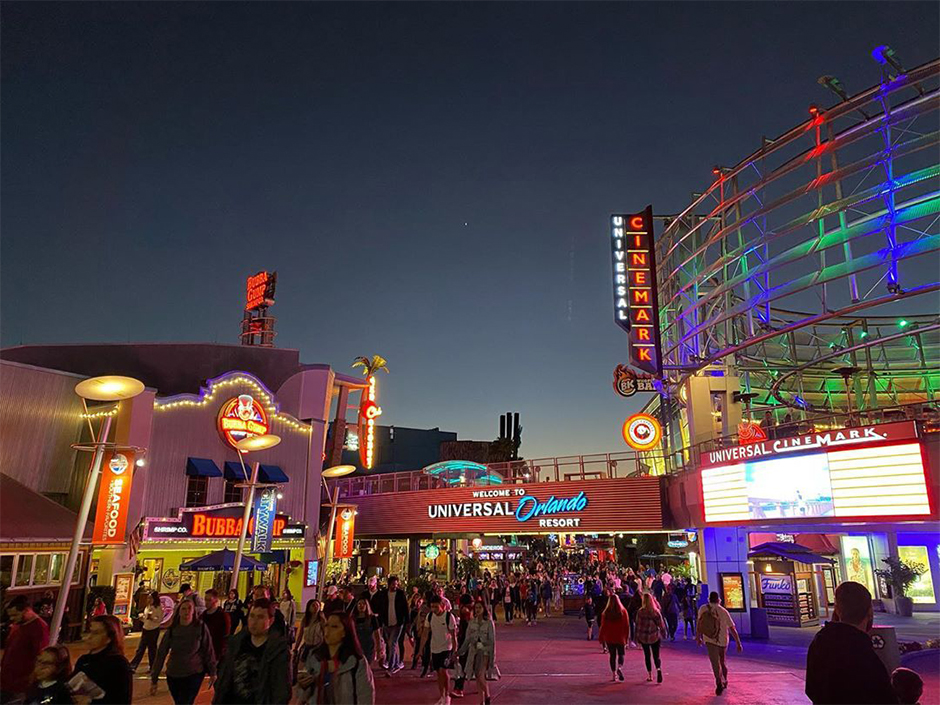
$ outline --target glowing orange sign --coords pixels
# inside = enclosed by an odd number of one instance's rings
[[[625,441],[631,448],[641,451],[646,451],[652,449],[660,442],[662,435],[662,428],[658,421],[653,417],[646,414],[636,414],[625,420],[622,430],[622,434]]]
[[[228,538],[237,537],[241,534],[242,518],[219,516],[214,516],[209,514],[195,513],[192,517],[192,527],[190,535],[196,537],[219,537]],[[282,535],[287,522],[285,517],[278,516],[274,519],[273,528],[273,536],[278,538]],[[249,520],[248,535],[254,535],[254,515]]]
[[[351,558],[353,549],[354,539],[355,511],[348,507],[342,509],[336,520],[336,524],[334,537],[333,558],[340,559]]]
[[[375,403],[376,393],[376,382],[375,377],[368,377],[369,388],[363,392],[359,412],[359,442],[360,460],[363,467],[369,469],[373,468],[375,453],[375,420],[382,412],[381,408]]]
[[[272,273],[262,271],[252,276],[248,277],[246,287],[246,310],[250,311],[266,306],[271,306],[274,302],[274,296],[276,281],[276,272]]]
[[[269,425],[265,410],[253,397],[246,393],[225,402],[220,409],[218,420],[218,427],[221,435],[226,442],[235,447],[238,441],[250,436],[268,434]]]
[[[124,544],[133,470],[135,460],[133,452],[107,453],[102,462],[102,475],[99,490],[95,522],[92,540],[94,544]]]

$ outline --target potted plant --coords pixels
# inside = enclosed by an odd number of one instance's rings
[[[913,600],[905,595],[906,591],[927,569],[922,563],[907,563],[895,557],[887,557],[881,561],[887,565],[888,569],[876,569],[875,572],[879,577],[883,577],[892,587],[895,592],[895,604],[899,615],[908,617],[913,615]]]

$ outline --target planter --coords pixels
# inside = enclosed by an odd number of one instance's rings
[[[913,602],[912,598],[901,596],[895,597],[895,603],[898,615],[906,617],[911,617],[913,613]]]

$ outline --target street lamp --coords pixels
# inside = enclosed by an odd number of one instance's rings
[[[244,550],[251,510],[254,498],[254,493],[258,478],[259,463],[255,462],[253,467],[251,478],[248,483],[249,491],[245,504],[230,586],[230,590],[237,590],[237,583],[239,575],[240,564]],[[277,445],[282,441],[279,436],[272,434],[249,436],[237,442],[236,446],[244,477],[248,479],[243,456],[249,452],[267,449]]]
[[[61,586],[50,626],[50,645],[57,643],[81,542],[84,536],[87,520],[95,494],[104,454],[106,450],[132,449],[128,447],[120,447],[108,441],[112,420],[112,414],[106,414],[101,429],[96,438],[89,418],[92,440],[91,444],[73,444],[74,449],[94,451],[93,462],[86,485],[62,579]],[[88,414],[87,401],[115,402],[136,397],[144,390],[144,384],[138,380],[128,377],[111,375],[91,378],[78,383],[75,388],[75,392],[81,399],[87,418]]]
[[[327,539],[323,561],[322,577],[319,582],[317,599],[322,603],[323,593],[327,576],[327,572],[331,558],[333,535],[335,527],[339,496],[339,487],[335,487],[335,493],[331,494],[326,478],[338,478],[353,473],[356,468],[352,465],[338,465],[326,469],[321,472],[321,479],[327,494],[331,511],[330,522],[327,531]]]

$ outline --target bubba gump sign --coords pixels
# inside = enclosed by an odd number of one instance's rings
[[[197,541],[217,539],[237,539],[241,534],[244,506],[239,504],[227,504],[214,507],[204,507],[181,509],[177,518],[149,518],[145,519],[144,540],[157,541]],[[305,534],[305,525],[291,522],[286,515],[277,514],[272,522],[271,535],[273,539],[302,539]],[[255,517],[253,512],[249,522],[247,536],[254,536]]]

